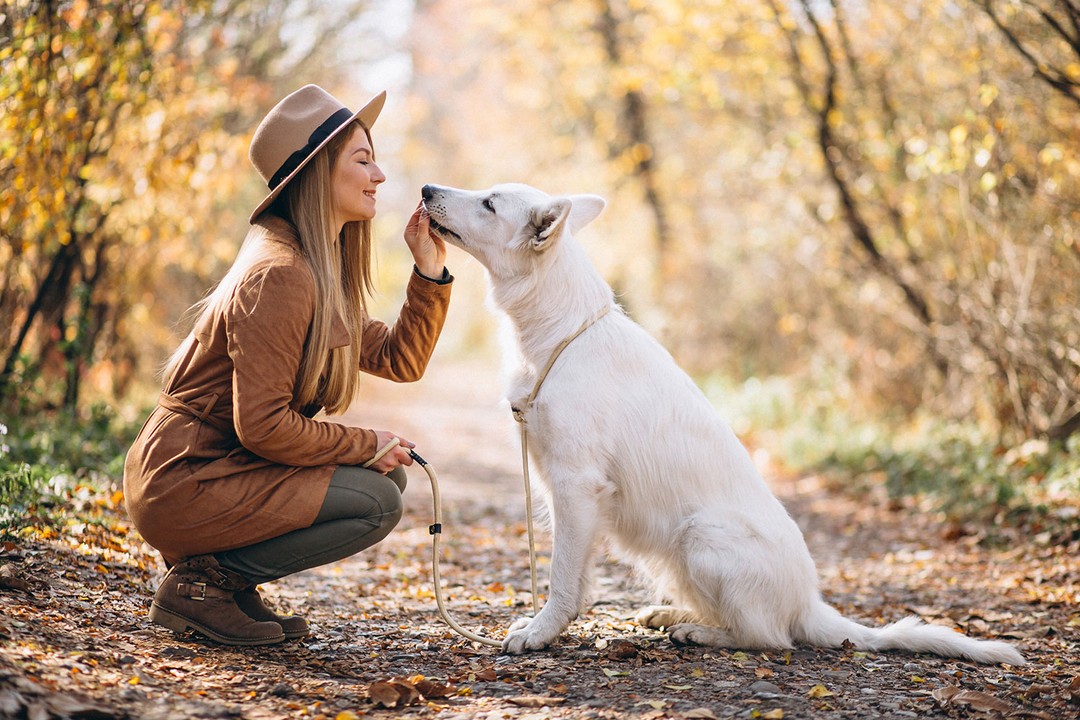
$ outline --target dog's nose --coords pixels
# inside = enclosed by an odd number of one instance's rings
[[[434,195],[435,191],[435,187],[429,184],[425,184],[422,189],[422,198],[426,201],[431,199]]]

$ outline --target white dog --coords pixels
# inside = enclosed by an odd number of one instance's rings
[[[556,198],[525,185],[507,184],[476,192],[428,185],[422,191],[434,232],[478,259],[488,271],[492,303],[509,317],[515,332],[522,368],[508,388],[508,399],[527,424],[531,459],[543,478],[554,525],[549,600],[536,617],[515,622],[503,643],[504,652],[516,654],[549,646],[581,612],[590,584],[593,551],[602,535],[655,581],[657,593],[677,604],[645,608],[636,618],[645,626],[669,629],[673,642],[740,648],[790,648],[797,642],[836,648],[846,641],[865,650],[899,649],[961,657],[984,663],[1024,663],[1022,655],[1005,642],[976,640],[910,617],[882,628],[870,628],[845,618],[820,598],[814,564],[798,527],[771,492],[733,432],[670,355],[615,304],[612,292],[572,236],[601,212],[606,201],[590,194]],[[559,345],[579,331],[544,377],[540,377]]]

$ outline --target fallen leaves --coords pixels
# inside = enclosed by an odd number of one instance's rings
[[[30,576],[26,570],[10,563],[0,566],[0,590],[14,590],[26,593],[30,593],[45,590],[49,587],[46,581]]]
[[[638,656],[638,648],[633,642],[623,639],[616,639],[609,643],[607,649],[607,657],[612,660],[629,659]]]
[[[952,686],[948,686],[932,691],[932,697],[944,706],[957,705],[965,705],[976,711],[1007,713],[1017,710],[1018,707],[986,693]]]
[[[550,650],[511,658],[467,643],[444,628],[430,599],[428,508],[418,501],[387,540],[354,558],[269,585],[274,597],[313,622],[312,637],[263,649],[229,649],[163,631],[148,624],[145,609],[163,569],[151,549],[113,523],[63,529],[59,541],[28,540],[0,545],[0,566],[10,564],[5,577],[48,580],[47,593],[0,588],[0,716],[30,717],[30,705],[46,709],[33,716],[53,720],[79,702],[110,709],[118,717],[231,717],[241,710],[245,718],[305,717],[350,720],[371,716],[534,719],[583,716],[596,707],[609,720],[700,720],[916,716],[993,717],[1003,712],[977,709],[992,699],[1010,706],[1013,717],[1065,719],[1080,710],[1080,660],[1074,652],[1080,620],[1075,599],[1079,543],[1033,551],[1019,543],[1005,554],[976,545],[936,549],[932,557],[884,564],[882,549],[900,545],[921,548],[919,518],[898,520],[861,505],[860,521],[875,532],[849,542],[831,525],[814,547],[837,553],[842,561],[819,555],[827,595],[844,613],[870,624],[889,622],[914,610],[980,637],[1023,634],[1022,649],[1032,662],[1020,668],[1000,668],[911,654],[811,648],[772,651],[674,647],[664,635],[639,627],[630,620],[643,596],[622,565],[602,563],[598,570],[604,601],[588,609]],[[502,601],[525,607],[519,529],[493,498],[476,510],[472,494],[459,504],[446,589],[453,613],[496,633],[516,616]],[[7,668],[41,683],[36,696],[20,688]],[[449,508],[453,508],[453,465],[444,461]],[[827,514],[804,511],[798,516],[816,524],[834,520]],[[56,693],[75,699],[45,704]],[[503,481],[492,472],[491,489]],[[932,691],[959,686],[931,698]]]
[[[448,697],[456,692],[453,686],[426,679],[422,676],[415,676],[411,678],[393,678],[383,681],[377,681],[370,684],[367,689],[367,696],[376,706],[390,709],[408,706],[416,703],[420,700],[430,700]]]

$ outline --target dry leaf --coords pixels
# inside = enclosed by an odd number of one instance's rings
[[[398,706],[401,697],[399,692],[394,686],[387,682],[378,681],[371,684],[367,691],[369,699],[378,706],[389,708],[394,708]]]
[[[507,701],[517,706],[534,708],[555,706],[565,702],[565,698],[561,698],[544,696],[533,696],[519,696],[507,698]]]
[[[765,720],[782,720],[785,716],[783,709],[778,708],[762,714],[761,717]]]
[[[629,675],[629,673],[625,671],[612,670],[607,668],[602,668],[602,672],[608,677],[620,677]]]
[[[813,686],[808,693],[809,697],[814,698],[820,698],[834,696],[835,694],[823,685],[819,684]]]
[[[416,686],[406,680],[400,679],[390,679],[389,683],[399,694],[399,706],[411,705],[419,699],[420,694]]]
[[[448,684],[444,684],[425,679],[421,679],[415,682],[415,687],[425,699],[432,699],[449,697],[455,692],[455,688]]]
[[[692,709],[683,713],[683,717],[689,720],[718,720],[717,716],[709,709],[704,707]]]
[[[638,647],[628,640],[620,639],[609,641],[607,652],[608,659],[616,660],[634,658],[638,653]]]
[[[771,669],[764,667],[757,667],[754,672],[755,676],[760,679],[771,678],[775,673]]]
[[[950,686],[934,690],[931,695],[943,705],[967,705],[975,710],[1007,713],[1016,710],[1015,706],[986,693]]]

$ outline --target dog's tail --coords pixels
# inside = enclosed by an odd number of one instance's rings
[[[945,627],[926,624],[912,615],[880,628],[867,627],[844,617],[834,608],[819,600],[803,625],[803,640],[810,644],[828,647],[838,647],[848,640],[856,649],[874,651],[893,649],[931,653],[947,657],[962,657],[979,663],[1020,665],[1026,662],[1023,656],[1010,644],[1000,641],[976,640]]]

